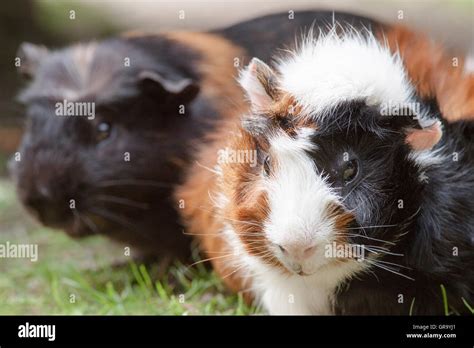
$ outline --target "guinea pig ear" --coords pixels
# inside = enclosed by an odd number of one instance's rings
[[[254,110],[266,110],[277,97],[278,93],[278,81],[277,76],[273,70],[266,64],[262,61],[256,58],[253,58],[246,68],[241,72],[239,81],[249,99]]]
[[[49,53],[48,49],[45,46],[32,44],[33,43],[24,42],[19,46],[17,53],[17,57],[19,58],[19,62],[18,71],[24,76],[30,78],[34,77],[40,64]]]
[[[166,79],[158,73],[151,71],[142,71],[139,75],[139,80],[140,86],[143,90],[165,98],[174,102],[186,104],[190,102],[198,95],[200,88],[193,80],[184,78],[178,81],[174,81]]]
[[[440,121],[435,121],[434,123],[428,126],[416,128],[410,128],[406,129],[406,135],[405,142],[414,150],[419,151],[428,150],[434,147],[440,140],[442,136],[442,129]]]

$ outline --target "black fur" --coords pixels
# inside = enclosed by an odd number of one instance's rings
[[[470,312],[462,299],[473,305],[474,274],[470,271],[474,266],[474,147],[472,141],[474,124],[466,122],[450,124],[443,122],[444,132],[441,141],[433,148],[443,160],[438,163],[421,165],[409,158],[410,148],[405,142],[405,131],[410,128],[420,128],[411,116],[383,116],[363,103],[355,102],[342,105],[327,120],[323,120],[315,140],[319,148],[314,154],[317,167],[329,175],[329,179],[335,188],[340,189],[347,209],[354,211],[355,217],[351,232],[361,236],[350,238],[351,243],[376,246],[366,253],[365,258],[374,256],[378,251],[382,265],[402,274],[398,275],[386,270],[375,267],[342,285],[336,299],[336,313],[358,315],[406,315],[410,313],[423,315],[444,313],[441,285],[446,289],[450,313],[466,314]],[[344,151],[360,162],[359,177],[347,187],[343,184],[338,170]],[[439,118],[439,110],[434,102],[425,102],[422,107],[430,112],[432,117]],[[388,241],[387,245],[375,239]],[[374,228],[369,226],[387,226]]]
[[[382,25],[368,18],[341,12],[325,11],[295,11],[293,19],[289,19],[289,13],[285,12],[257,18],[223,29],[216,31],[216,33],[245,48],[248,53],[247,62],[253,57],[257,57],[266,62],[270,62],[272,58],[283,52],[283,49],[294,49],[296,44],[313,26],[316,28],[327,28],[332,25],[333,19],[343,27],[347,27],[351,26],[356,29],[365,29],[373,31],[383,27]]]
[[[188,252],[189,239],[181,233],[176,212],[170,197],[174,185],[180,180],[181,166],[188,160],[189,154],[187,149],[190,141],[200,136],[217,115],[208,101],[199,96],[193,100],[192,106],[180,96],[168,96],[159,88],[153,88],[139,78],[141,71],[154,71],[171,82],[189,78],[198,83],[200,76],[192,69],[200,57],[193,51],[157,36],[143,38],[111,39],[99,43],[90,64],[91,76],[81,87],[73,77],[76,73],[73,58],[74,48],[67,48],[50,54],[40,66],[32,85],[19,96],[28,106],[26,132],[19,150],[22,156],[21,162],[14,162],[12,173],[17,182],[20,199],[47,225],[63,228],[74,237],[100,232],[129,246],[137,247],[142,253],[183,255]],[[54,115],[55,103],[62,100],[62,89],[78,90],[83,96],[81,100],[96,103],[96,117],[92,121],[82,117],[58,117]],[[97,142],[97,125],[106,121],[112,126],[110,135],[105,141]],[[69,199],[75,199],[79,217],[69,209]],[[185,116],[178,114],[178,106],[182,103],[188,106]],[[129,57],[132,65],[124,68],[123,59]],[[173,56],[163,54],[160,60],[155,58],[160,52],[167,52]],[[130,162],[124,160],[125,152],[130,153]]]

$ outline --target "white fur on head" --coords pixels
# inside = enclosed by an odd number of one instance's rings
[[[337,33],[335,25],[328,33],[321,33],[317,37],[311,31],[298,50],[287,57],[280,59],[277,67],[280,74],[280,87],[293,95],[310,115],[320,115],[331,109],[342,101],[365,100],[368,105],[380,105],[384,103],[402,104],[410,102],[413,94],[413,90],[409,82],[401,59],[398,54],[392,54],[387,46],[382,44],[368,31],[363,35],[351,29],[341,34]]]
[[[330,115],[331,111],[342,102],[363,101],[368,105],[377,107],[384,116],[392,106],[403,109],[410,109],[417,118],[420,126],[432,128],[430,132],[415,130],[411,133],[407,141],[415,151],[430,149],[441,139],[442,131],[438,124],[432,127],[433,121],[424,109],[412,110],[419,103],[415,97],[415,90],[410,82],[402,60],[398,54],[392,54],[387,44],[382,43],[368,30],[362,33],[352,29],[345,29],[340,34],[336,29],[341,26],[335,24],[327,33],[320,32],[318,36],[311,31],[297,50],[286,57],[280,58],[277,66],[278,74],[260,60],[254,58],[246,69],[241,73],[240,82],[247,94],[255,111],[264,110],[270,106],[274,97],[269,91],[280,90],[293,96],[300,107],[302,116],[317,119]]]

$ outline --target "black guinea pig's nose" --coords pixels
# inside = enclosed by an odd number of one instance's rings
[[[27,195],[24,200],[25,205],[35,213],[40,221],[45,225],[53,227],[60,227],[64,225],[70,217],[71,213],[67,200],[57,197],[48,190],[44,188],[40,188],[35,190]]]

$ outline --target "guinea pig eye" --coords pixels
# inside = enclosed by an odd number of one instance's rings
[[[358,173],[358,164],[357,160],[346,161],[343,169],[342,176],[342,177],[344,184],[347,184],[353,181],[356,177]]]
[[[270,156],[266,156],[263,163],[263,171],[264,175],[268,176],[270,174],[271,170],[271,161]]]
[[[110,136],[111,129],[111,125],[107,122],[102,122],[98,124],[96,129],[97,133],[96,137],[98,142],[102,141],[106,139]]]

